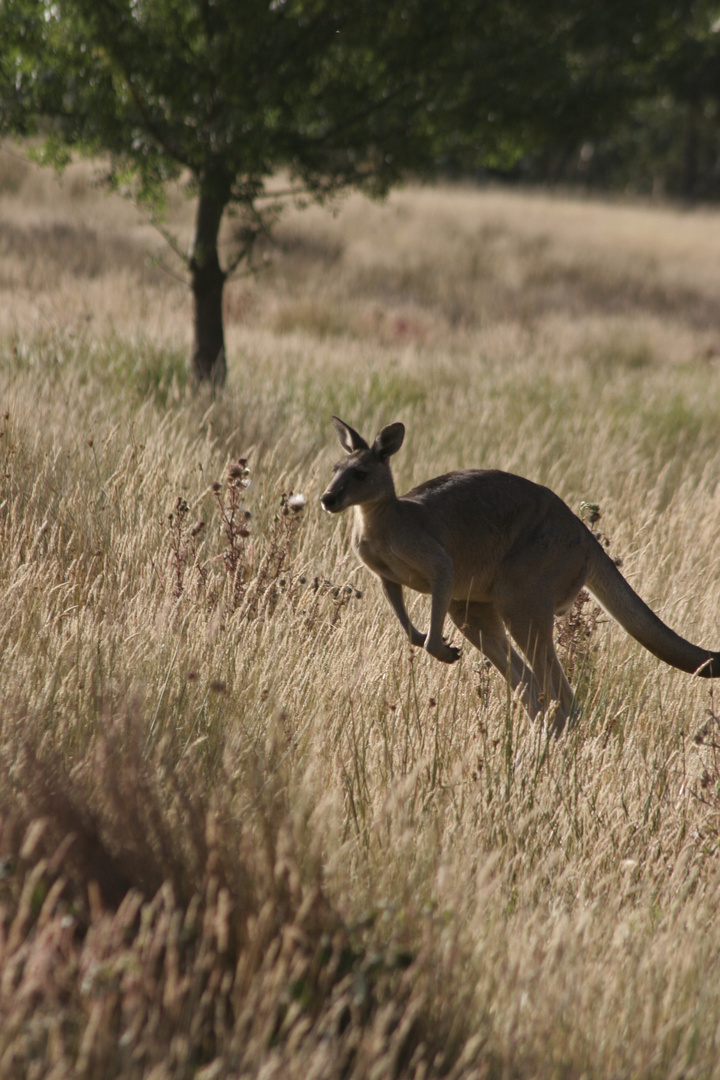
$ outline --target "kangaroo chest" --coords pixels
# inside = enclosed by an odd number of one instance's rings
[[[429,593],[432,589],[426,577],[410,564],[388,544],[381,544],[357,532],[353,538],[353,546],[360,560],[372,571],[379,576],[422,593]]]

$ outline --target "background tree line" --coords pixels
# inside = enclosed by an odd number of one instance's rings
[[[720,199],[720,5],[701,0],[677,5],[670,13],[656,53],[638,77],[635,91],[607,131],[586,137],[563,138],[562,132],[547,142],[538,153],[525,155],[508,170],[499,171],[506,179],[575,184],[598,190],[679,197],[687,201]]]

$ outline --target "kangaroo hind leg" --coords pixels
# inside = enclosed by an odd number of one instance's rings
[[[504,624],[494,605],[490,603],[456,601],[451,602],[448,612],[452,620],[465,637],[480,651],[484,654],[508,682],[513,692],[520,686],[522,702],[529,716],[534,720],[542,711],[543,707],[540,687],[532,671],[513,647],[506,633]]]
[[[547,613],[532,614],[520,603],[503,608],[503,619],[512,636],[525,655],[537,679],[546,708],[552,701],[557,703],[552,724],[555,735],[560,735],[571,716],[574,700],[574,694],[555,651],[553,636],[553,613],[550,608]]]

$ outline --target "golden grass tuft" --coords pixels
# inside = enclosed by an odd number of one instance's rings
[[[548,742],[471,649],[450,669],[409,648],[373,581],[348,555],[348,522],[321,515],[317,501],[338,451],[328,417],[337,412],[366,434],[397,418],[408,426],[396,471],[400,489],[462,464],[505,467],[552,486],[579,513],[582,500],[601,505],[601,526],[630,581],[664,619],[696,643],[720,648],[720,327],[716,310],[720,221],[713,212],[553,198],[539,193],[411,187],[379,206],[348,198],[333,217],[319,210],[287,214],[261,276],[228,287],[229,388],[220,400],[189,395],[183,367],[190,329],[188,294],[152,264],[153,234],[128,205],[106,199],[91,185],[93,167],[78,164],[62,184],[14,158],[0,173],[0,702],[0,1076],[170,1077],[603,1077],[718,1076],[720,815],[720,690],[663,666],[587,604],[559,632],[584,712],[561,743]],[[189,209],[173,195],[168,219],[182,236]]]

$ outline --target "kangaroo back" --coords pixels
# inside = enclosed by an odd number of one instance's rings
[[[604,609],[635,639],[658,658],[672,666],[689,673],[696,673],[704,677],[720,677],[720,654],[697,647],[673,631],[651,610],[626,581],[605,551],[598,543],[585,586],[595,597]]]

